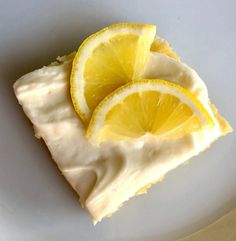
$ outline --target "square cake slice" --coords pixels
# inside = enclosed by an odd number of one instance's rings
[[[69,91],[69,83],[71,68],[71,63],[75,54],[56,59],[59,60],[46,67],[34,71],[23,76],[14,84],[14,90],[17,98],[25,113],[33,124],[35,132],[35,136],[44,140],[53,158],[61,172],[65,177],[72,187],[79,194],[81,205],[87,209],[91,215],[94,222],[96,222],[116,211],[124,202],[133,196],[145,192],[147,188],[161,179],[170,171],[205,149],[214,141],[219,137],[231,131],[229,124],[223,118],[219,116],[216,109],[209,105],[214,116],[215,126],[212,130],[196,132],[185,136],[176,140],[168,140],[160,142],[153,139],[144,142],[126,141],[119,143],[105,143],[98,147],[90,144],[85,136],[85,127],[75,111],[72,104]],[[177,75],[176,69],[169,74],[167,81],[174,81],[176,77],[181,85],[181,77],[185,82],[187,78],[195,78],[188,71],[184,79],[182,70],[182,75]],[[166,68],[166,62],[163,69],[156,69],[154,77],[164,77]],[[172,65],[176,62],[166,57],[165,61],[171,61]],[[160,55],[158,61],[164,56]]]

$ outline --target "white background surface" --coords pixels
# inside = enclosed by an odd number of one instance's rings
[[[65,181],[51,160],[50,155],[42,141],[35,140],[30,123],[24,115],[13,94],[12,85],[17,78],[26,73],[49,63],[59,55],[64,55],[77,48],[83,39],[90,34],[111,23],[124,21],[152,23],[157,25],[159,35],[167,39],[184,61],[197,70],[208,86],[211,99],[235,128],[236,120],[235,106],[236,101],[236,1],[195,1],[185,0],[173,1],[169,0],[135,1],[122,0],[116,1],[107,0],[93,1],[78,0],[70,1],[55,0],[51,1],[8,1],[0,0],[0,241],[88,241],[92,240],[105,241],[170,241],[192,232],[214,220],[236,205],[236,138],[234,133],[221,139],[208,150],[193,160],[187,165],[182,166],[168,175],[162,183],[153,187],[147,195],[134,198],[128,202],[110,219],[106,219],[94,227],[86,212],[81,209],[76,195]]]

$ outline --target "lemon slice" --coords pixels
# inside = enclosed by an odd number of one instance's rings
[[[132,80],[140,78],[149,54],[150,48],[156,33],[156,28],[154,25],[121,23],[110,26],[92,35],[85,40],[79,48],[74,59],[72,69],[70,83],[71,81],[71,94],[74,107],[84,121],[88,121],[94,109],[103,98],[114,90]]]
[[[175,84],[162,80],[138,80],[140,81],[131,82],[121,87],[109,95],[98,105],[93,114],[87,130],[87,137],[93,142],[98,144],[108,140],[115,141],[124,140],[141,137],[149,133],[157,137],[164,138],[178,138],[204,127],[205,126],[213,126],[214,123],[210,115],[200,102],[187,90]]]

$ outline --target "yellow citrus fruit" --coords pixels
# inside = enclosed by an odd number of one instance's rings
[[[121,86],[132,80],[140,78],[149,54],[150,49],[155,37],[156,32],[156,28],[154,25],[142,24],[137,24],[122,23],[112,25],[92,35],[85,40],[79,48],[74,59],[72,69],[70,83],[71,81],[71,94],[74,107],[84,121],[88,121],[89,120],[94,109],[105,96]]]
[[[213,126],[214,123],[210,115],[204,107],[196,98],[196,97],[187,90],[175,84],[162,80],[140,80],[130,82],[116,90],[109,95],[98,105],[93,114],[87,130],[87,137],[94,143],[98,144],[104,141],[117,141],[138,138],[143,136],[149,133],[159,138],[178,138],[204,127]]]

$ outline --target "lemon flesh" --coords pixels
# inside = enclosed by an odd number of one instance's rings
[[[175,84],[162,80],[139,80],[139,81],[131,82],[115,91],[101,102],[95,110],[90,122],[87,132],[87,135],[93,142],[98,144],[104,141],[115,141],[131,139],[142,137],[148,133],[160,138],[178,138],[195,131],[197,131],[205,126],[213,126],[213,120],[201,103],[187,90]]]
[[[145,66],[147,60],[151,45],[154,39],[156,32],[156,27],[152,25],[142,24],[133,24],[124,23],[112,25],[88,37],[82,44],[77,52],[73,62],[71,77],[71,93],[72,99],[75,109],[79,114],[83,120],[88,121],[94,109],[103,98],[114,90],[132,80],[140,78],[140,76]]]

